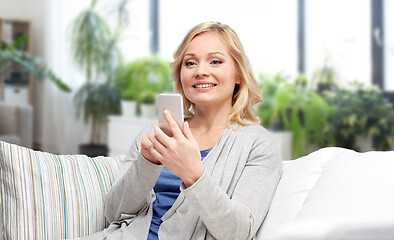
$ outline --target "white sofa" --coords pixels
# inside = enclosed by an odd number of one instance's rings
[[[351,150],[340,148],[324,148],[298,159],[284,162],[284,170],[266,219],[258,234],[258,239],[296,240],[329,239],[394,239],[394,152],[371,152],[359,153]]]
[[[257,235],[257,240],[272,239],[282,240],[297,239],[394,239],[394,152],[374,152],[360,153],[341,148],[323,148],[304,157],[291,161],[285,161],[283,175],[277,189],[269,212]],[[106,157],[89,158],[82,155],[55,155],[36,151],[0,141],[0,175],[2,211],[0,224],[4,224],[0,239],[61,239],[87,235],[105,228],[108,224],[103,215],[103,197],[113,182],[121,164],[121,157],[110,158]]]

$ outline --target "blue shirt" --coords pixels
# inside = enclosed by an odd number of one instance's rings
[[[156,199],[153,205],[153,214],[149,233],[148,240],[158,240],[158,231],[161,224],[162,223],[161,218],[171,207],[174,203],[180,193],[180,186],[182,182],[180,178],[164,167],[153,189],[154,189],[156,195]],[[200,151],[202,161],[208,154],[212,148]]]

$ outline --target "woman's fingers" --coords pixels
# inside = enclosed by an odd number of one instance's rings
[[[188,122],[184,122],[183,125],[183,129],[182,131],[185,137],[190,141],[195,141],[194,136],[193,136],[191,131],[189,127],[189,123]]]
[[[163,114],[167,122],[172,133],[175,138],[179,138],[182,134],[183,135],[179,126],[171,114],[169,110],[165,109],[164,111],[163,109]]]
[[[151,148],[149,147],[153,146],[152,142],[150,141],[147,135],[143,137],[141,141],[141,148]]]
[[[194,138],[187,122],[183,123],[182,131],[168,112],[164,114],[170,127],[173,132],[174,137],[170,137],[157,125],[153,130],[147,134],[146,139],[142,141],[141,145],[148,149],[149,156],[157,162],[166,166],[171,172],[180,177],[183,181],[189,185],[191,184],[200,177],[204,169],[201,162],[201,157],[198,144]]]
[[[163,155],[154,147],[153,146],[150,150],[150,152],[152,155],[157,161],[161,163],[163,159]]]
[[[156,156],[153,155],[151,150],[154,149],[153,143],[152,142],[149,137],[149,132],[147,135],[142,138],[141,143],[141,154],[142,154],[144,158],[153,163],[157,164],[161,164],[160,161],[158,161]]]
[[[155,148],[161,153],[163,153],[166,149],[170,143],[171,139],[171,138],[165,134],[161,128],[157,126],[155,126],[153,131],[152,142]]]

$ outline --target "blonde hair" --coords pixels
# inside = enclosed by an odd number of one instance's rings
[[[236,123],[243,126],[254,124],[259,122],[259,120],[254,112],[253,107],[256,104],[262,101],[262,92],[253,74],[248,58],[240,41],[239,38],[233,29],[227,25],[221,23],[211,22],[207,22],[197,25],[188,32],[175,52],[173,56],[174,60],[171,64],[172,76],[175,83],[175,91],[182,94],[184,102],[185,116],[191,118],[194,114],[194,104],[188,100],[184,94],[180,78],[182,63],[185,53],[191,41],[198,35],[206,32],[215,31],[221,36],[227,46],[228,50],[234,61],[241,83],[235,85],[232,101],[232,109],[228,117],[228,121],[229,125]]]

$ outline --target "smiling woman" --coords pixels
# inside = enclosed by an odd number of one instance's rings
[[[171,65],[176,89],[183,97],[187,115],[182,127],[177,124],[170,111],[164,109],[163,114],[169,126],[171,134],[167,135],[159,126],[150,126],[143,130],[134,141],[126,158],[117,182],[112,186],[105,199],[105,215],[111,223],[110,227],[102,232],[89,236],[90,239],[171,239],[250,239],[254,238],[266,215],[281,174],[281,161],[272,137],[268,131],[258,124],[257,118],[252,107],[262,99],[261,93],[239,38],[229,26],[219,23],[206,22],[198,25],[190,30],[174,54],[174,61]]]

